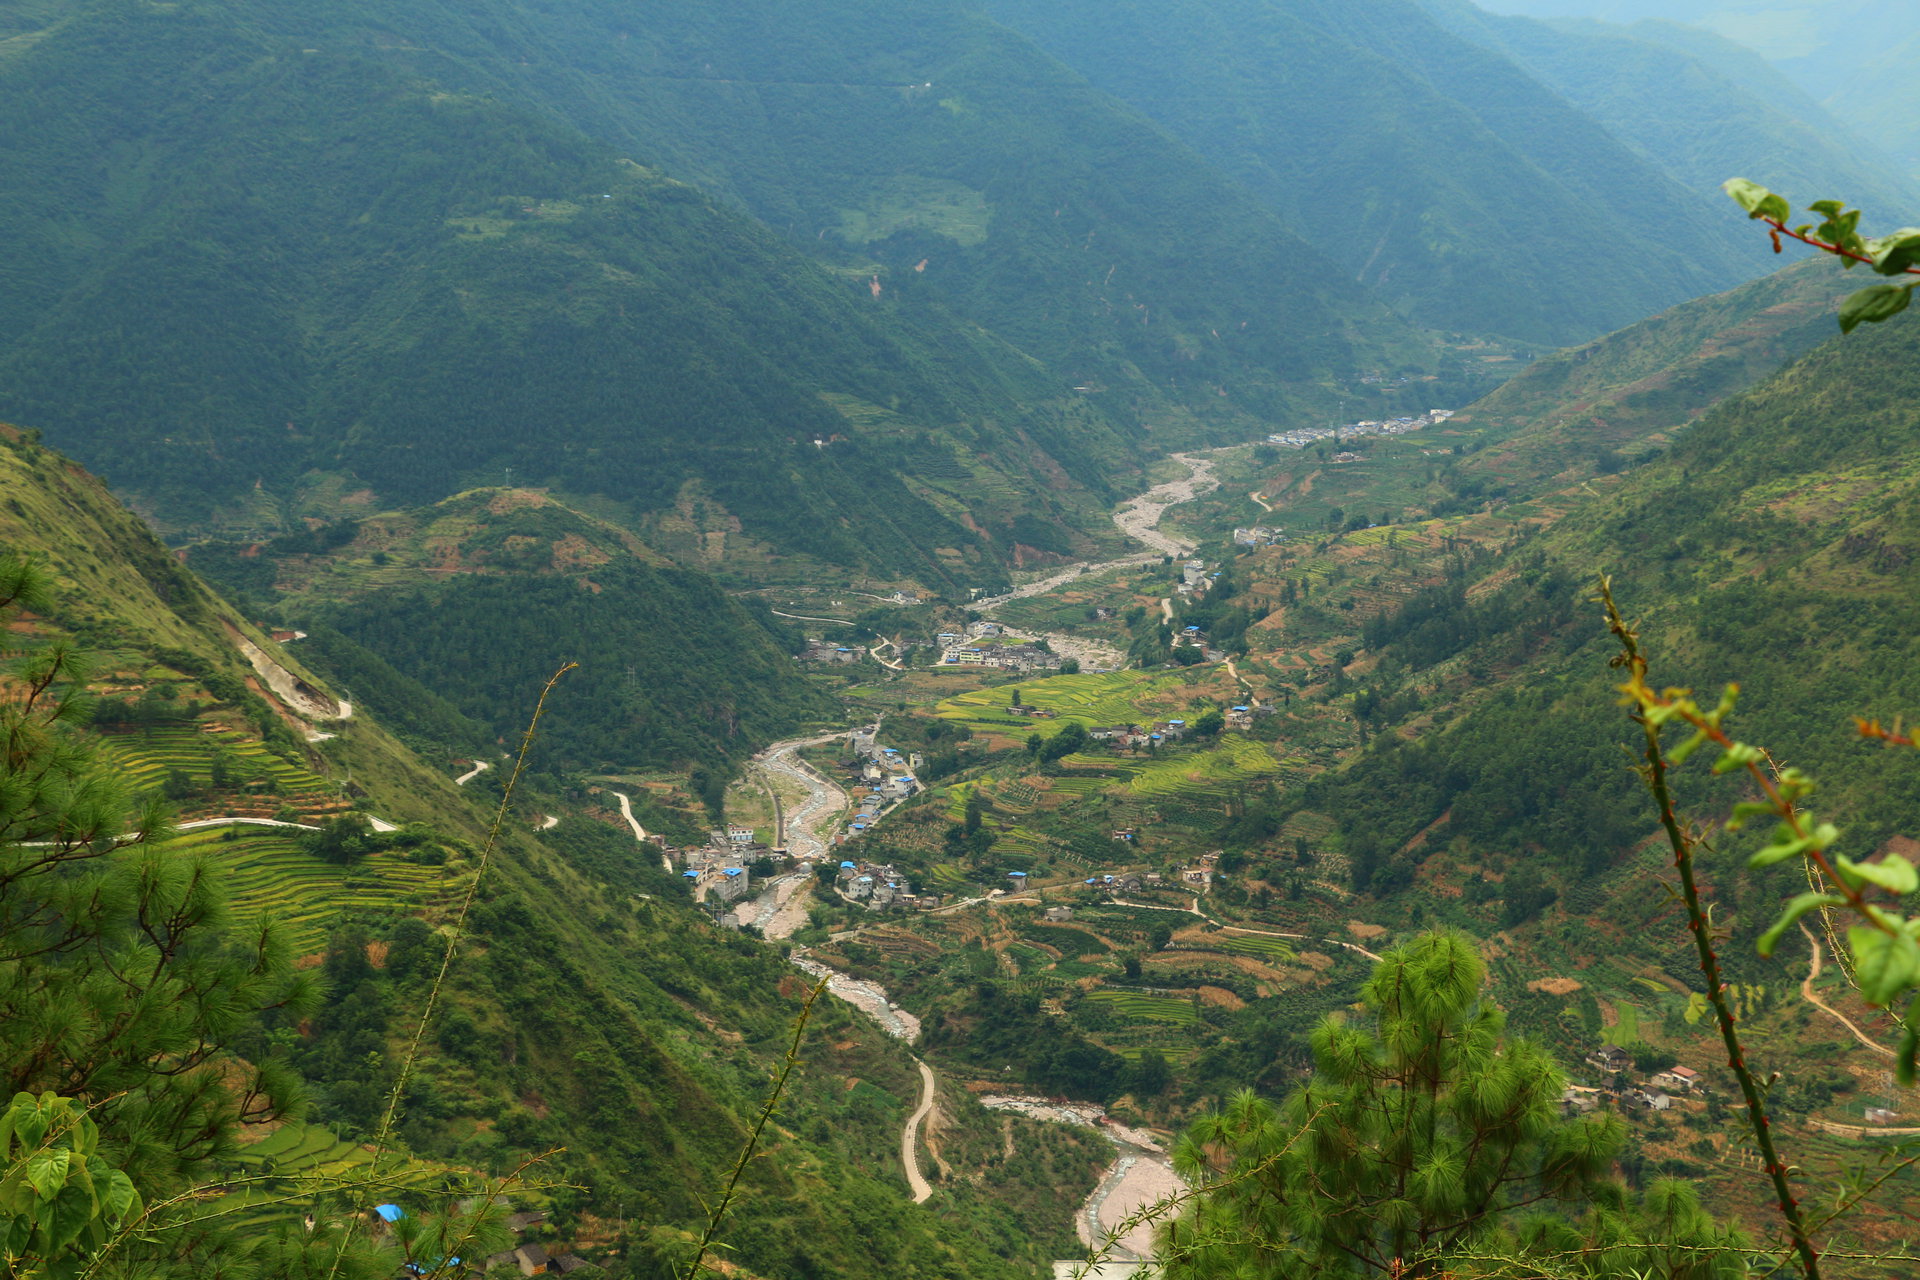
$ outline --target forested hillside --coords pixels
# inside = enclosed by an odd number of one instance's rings
[[[359,706],[343,718],[311,719],[334,692],[187,570],[92,477],[11,428],[0,443],[0,546],[46,571],[48,596],[9,627],[16,650],[74,639],[94,650],[109,709],[93,728],[52,726],[65,768],[98,779],[79,799],[113,822],[115,797],[128,791],[197,817],[264,802],[312,832],[255,824],[184,832],[142,827],[124,852],[77,850],[76,886],[105,885],[93,909],[45,889],[46,846],[26,847],[61,796],[14,785],[41,747],[8,758],[6,877],[0,878],[7,1068],[17,1089],[63,1088],[98,1107],[105,1159],[171,1141],[161,1100],[197,1098],[183,1116],[211,1126],[155,1163],[129,1164],[149,1205],[190,1186],[196,1227],[183,1236],[164,1212],[119,1257],[154,1274],[299,1274],[301,1250],[353,1277],[392,1275],[398,1257],[340,1249],[331,1231],[389,1197],[426,1216],[463,1191],[502,1187],[549,1214],[546,1239],[609,1255],[613,1275],[651,1276],[685,1252],[742,1141],[805,989],[774,948],[709,923],[647,845],[580,810],[536,835],[517,814],[483,859],[492,790],[477,799],[395,741]],[[753,1210],[729,1221],[730,1254],[761,1275],[1023,1276],[1067,1247],[1069,1203],[1035,1196],[1091,1183],[1093,1140],[952,1105],[951,1152],[1013,1144],[1019,1167],[966,1175],[932,1212],[906,1202],[897,1165],[899,1126],[918,1085],[910,1058],[849,1008],[821,1004],[773,1146],[746,1174]],[[221,985],[205,1043],[183,1064],[176,1046],[142,1057],[146,1024],[105,1029],[50,1000],[107,975],[77,938],[96,939],[105,954],[150,957],[153,992],[214,980],[210,958],[262,946],[266,976],[314,975],[284,1011],[269,984]],[[440,1000],[384,1156],[369,1147],[430,989]],[[286,699],[240,656],[239,635],[305,682],[306,699]],[[340,839],[317,821],[346,812],[382,816],[393,830]],[[442,985],[433,978],[471,887],[466,945]],[[270,1075],[275,1103],[223,1094],[255,1068]],[[188,974],[142,925],[203,957]],[[70,918],[78,932],[44,952],[30,945]],[[295,1229],[304,1211],[328,1225],[304,1243]],[[117,1093],[96,1101],[84,1080],[99,1071]],[[243,940],[263,912],[280,920],[270,935]]]
[[[76,0],[35,10],[0,68],[0,223],[16,248],[0,271],[0,413],[37,426],[136,494],[167,524],[272,532],[361,490],[409,504],[510,476],[610,499],[636,523],[702,503],[764,548],[950,587],[999,581],[1018,553],[1015,520],[1068,553],[1105,534],[1096,501],[1160,436],[1173,443],[1216,421],[1319,403],[1363,373],[1433,368],[1431,347],[1196,159],[1013,39],[944,7],[887,17],[888,33],[938,18],[955,37],[924,65],[861,68],[829,60],[870,40],[819,15],[803,39],[753,40],[702,10],[662,13],[632,42],[614,13],[202,4],[162,10]],[[766,164],[805,168],[816,207],[784,209],[764,185],[749,203],[778,233],[666,174],[739,173],[716,197],[739,198]],[[686,153],[709,134],[648,131],[658,101],[616,102],[613,85],[723,95],[677,105],[726,130],[738,153]],[[738,80],[858,82],[826,99],[747,110],[723,100]],[[688,76],[691,47],[725,39],[722,74]],[[829,156],[868,157],[873,169],[828,182]],[[566,52],[600,75],[552,66]]]
[[[1899,322],[1829,343],[1785,371],[1706,414],[1662,458],[1630,474],[1610,499],[1574,513],[1479,583],[1468,572],[1368,630],[1369,648],[1430,706],[1452,706],[1453,721],[1410,742],[1388,733],[1345,776],[1318,785],[1314,800],[1339,816],[1358,885],[1389,895],[1414,885],[1427,858],[1452,847],[1447,859],[1504,861],[1523,852],[1564,889],[1617,864],[1652,825],[1632,775],[1616,763],[1631,728],[1610,698],[1609,641],[1583,600],[1597,572],[1612,573],[1624,607],[1643,623],[1659,682],[1711,690],[1730,680],[1742,684],[1743,735],[1821,779],[1825,813],[1847,823],[1850,853],[1859,858],[1920,821],[1920,781],[1908,762],[1856,738],[1850,716],[1908,716],[1920,700],[1909,639],[1916,629],[1911,489],[1920,470],[1918,327]],[[1762,902],[1790,888],[1777,872],[1754,877]],[[1471,652],[1483,680],[1467,681],[1455,660]],[[1718,810],[1729,797],[1689,793],[1687,801]],[[1739,920],[1743,934],[1767,923],[1762,910]],[[1728,865],[1728,882],[1749,879]]]
[[[386,721],[457,752],[480,740],[514,742],[547,675],[571,660],[581,667],[552,697],[537,763],[549,772],[713,765],[739,758],[808,721],[833,714],[832,704],[806,685],[792,656],[802,638],[762,609],[751,612],[701,573],[677,567],[623,530],[533,491],[480,488],[414,511],[379,513],[257,543],[207,542],[189,549],[189,563],[300,629],[319,628],[316,660]]]
[[[1347,270],[1431,325],[1574,342],[1757,272],[1762,260],[1715,207],[1713,190],[1687,190],[1508,59],[1452,35],[1411,0],[1153,5],[1082,0],[993,0],[987,10],[1185,141],[1323,244],[1328,210],[1339,209],[1339,256]],[[1573,263],[1579,287],[1562,283]],[[1659,236],[1632,233],[1658,224]]]
[[[1884,148],[1844,125],[1760,56],[1709,31],[1656,20],[1625,27],[1590,21],[1549,22],[1490,14],[1469,0],[1419,0],[1445,27],[1471,42],[1503,54],[1601,124],[1643,158],[1694,192],[1712,192],[1730,176],[1747,176],[1778,191],[1804,192],[1808,200],[1843,195],[1849,201],[1897,220],[1920,199],[1920,187],[1888,159]]]

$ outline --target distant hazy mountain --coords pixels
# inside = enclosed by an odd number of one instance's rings
[[[1616,22],[1662,19],[1700,26],[1760,53],[1880,151],[1894,156],[1909,178],[1920,182],[1920,77],[1913,72],[1920,55],[1920,21],[1910,0],[1487,0],[1489,10],[1543,17],[1590,17]]]
[[[1783,74],[1755,54],[1704,29],[1650,20],[1626,28],[1585,20],[1544,21],[1491,15],[1464,0],[1421,0],[1444,24],[1464,37],[1508,55],[1544,83],[1603,124],[1638,153],[1691,189],[1713,193],[1728,176],[1747,176],[1805,201],[1835,194],[1892,216],[1920,199],[1917,187],[1900,176],[1889,158],[1877,154]]]
[[[1734,283],[1760,267],[1740,225],[1713,205],[1719,195],[1689,190],[1502,54],[1451,32],[1409,0],[1169,0],[985,0],[988,13],[1026,33],[1102,88],[1149,115],[1243,182],[1353,273],[1428,323],[1569,342],[1628,322],[1663,306]]]

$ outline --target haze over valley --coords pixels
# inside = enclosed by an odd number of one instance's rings
[[[867,1280],[1901,1277],[1915,1273],[1920,795],[1912,752],[1920,635],[1920,165],[1907,5],[1882,0],[1643,5],[1624,0],[724,0],[716,4],[21,0],[0,13],[0,983],[0,1278]]]

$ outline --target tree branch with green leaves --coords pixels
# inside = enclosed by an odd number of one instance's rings
[[[1818,200],[1807,207],[1823,220],[1789,225],[1794,213],[1788,199],[1744,178],[1732,178],[1722,187],[1752,218],[1768,226],[1775,253],[1782,252],[1787,238],[1840,258],[1845,269],[1865,264],[1882,276],[1920,275],[1920,228],[1902,228],[1882,237],[1863,237],[1857,230],[1862,211],[1847,208],[1842,200]],[[1880,283],[1858,290],[1842,302],[1838,321],[1843,332],[1850,332],[1860,324],[1887,320],[1907,309],[1920,280],[1899,283]]]

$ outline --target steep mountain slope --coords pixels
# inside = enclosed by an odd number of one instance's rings
[[[1742,734],[1822,779],[1823,812],[1847,823],[1855,857],[1920,823],[1920,783],[1908,760],[1862,744],[1850,730],[1851,714],[1894,717],[1920,702],[1911,639],[1915,632],[1913,487],[1920,472],[1920,328],[1901,322],[1860,341],[1833,340],[1781,373],[1709,412],[1663,457],[1627,475],[1606,501],[1586,503],[1510,559],[1461,576],[1369,631],[1369,648],[1426,707],[1450,710],[1453,723],[1406,741],[1389,734],[1341,781],[1328,783],[1318,799],[1339,815],[1359,883],[1385,893],[1409,884],[1426,858],[1448,847],[1470,866],[1503,850],[1533,850],[1564,886],[1614,866],[1650,828],[1631,775],[1613,763],[1629,730],[1608,693],[1607,642],[1590,609],[1574,607],[1598,570],[1612,573],[1625,606],[1644,623],[1662,682],[1712,689],[1731,679],[1742,683]],[[1687,802],[1718,807],[1728,795],[1692,784]],[[1480,677],[1468,681],[1457,660],[1465,653]],[[1783,884],[1776,873],[1758,878],[1771,891]]]
[[[0,271],[0,413],[41,426],[177,526],[230,520],[264,530],[361,488],[410,504],[512,474],[619,502],[635,519],[701,501],[776,551],[952,587],[998,581],[1015,552],[1019,515],[1064,553],[1093,550],[1093,495],[1135,463],[1143,414],[1170,414],[1163,435],[1192,434],[1194,409],[1230,420],[1321,397],[1358,372],[1427,361],[1426,345],[1203,165],[1013,39],[954,12],[886,15],[885,35],[955,36],[912,75],[953,78],[940,94],[893,83],[837,101],[742,111],[724,77],[681,80],[696,34],[773,61],[730,68],[744,79],[874,81],[876,69],[805,62],[807,52],[867,45],[863,28],[810,17],[814,39],[741,42],[760,27],[694,10],[659,13],[625,63],[586,58],[580,41],[613,37],[611,11],[536,13],[502,3],[461,15],[435,6],[237,6],[213,0],[166,10],[75,0],[40,8],[0,65],[0,224],[16,248]],[[803,226],[847,225],[847,250],[813,262],[752,221],[624,157],[664,153],[705,179],[728,155],[683,153],[723,121],[738,163],[774,161],[819,195]],[[670,147],[609,84],[687,91],[710,126]],[[756,212],[783,228],[794,217],[759,184]],[[948,303],[998,327],[998,338],[950,315]],[[574,52],[600,77],[551,65]]]
[[[552,1213],[555,1233],[642,1275],[682,1252],[739,1147],[805,987],[773,948],[712,926],[629,833],[573,812],[540,834],[518,819],[503,828],[403,1112],[401,1150],[444,1167],[501,1174],[544,1151],[537,1200]],[[117,700],[138,699],[143,720],[109,725],[120,758],[165,748],[175,774],[204,777],[206,761],[257,723],[268,731],[245,752],[401,824],[420,860],[383,852],[339,869],[302,846],[297,833],[236,827],[185,834],[168,846],[182,866],[196,856],[235,894],[238,919],[262,909],[299,916],[301,937],[333,931],[318,963],[331,987],[316,1015],[297,1024],[273,1015],[235,1034],[239,1053],[284,1057],[314,1084],[317,1119],[348,1138],[344,1168],[365,1170],[365,1138],[433,979],[444,929],[475,874],[490,808],[420,761],[357,707],[317,741],[289,731],[309,720],[240,656],[241,636],[306,686],[306,698],[335,704],[334,691],[189,572],[90,475],[9,427],[0,432],[0,547],[41,558],[58,580],[55,610],[29,623],[37,636],[70,636],[99,651]],[[815,1012],[802,1072],[744,1185],[753,1205],[725,1233],[739,1264],[758,1275],[1017,1277],[1071,1247],[1070,1204],[1091,1185],[1104,1142],[949,1101],[954,1179],[930,1208],[910,1205],[897,1161],[900,1126],[920,1090],[912,1059],[853,1011],[829,999]],[[1017,1177],[961,1165],[963,1148],[998,1162],[1005,1142],[1016,1152]],[[194,814],[226,812],[243,800],[217,788],[186,800]],[[409,1180],[396,1193],[414,1209],[431,1204],[433,1187]],[[248,1217],[253,1233],[275,1229],[281,1210]],[[279,1187],[303,1207],[312,1186]]]
[[[1456,416],[1453,424],[1482,430],[1473,453],[1456,464],[1456,474],[1499,487],[1503,496],[1514,501],[1575,480],[1587,466],[1610,472],[1669,443],[1700,416],[1833,336],[1838,302],[1857,282],[1825,261],[1808,260],[1725,293],[1685,303],[1594,342],[1538,359],[1517,377]]]
[[[1337,250],[1344,267],[1429,323],[1557,341],[1575,341],[1753,273],[1758,259],[1704,192],[1690,194],[1508,60],[1450,34],[1409,0],[1373,0],[1357,5],[1239,0],[1226,4],[1097,4],[1074,0],[990,0],[987,10],[1161,124],[1248,186],[1304,233]],[[1658,225],[1658,237],[1623,232]]]
[[[551,699],[540,763],[558,769],[685,765],[739,757],[833,708],[806,685],[789,653],[798,640],[768,615],[754,616],[702,574],[676,567],[623,530],[534,491],[485,489],[463,493],[424,510],[378,514],[261,544],[201,544],[188,552],[194,567],[274,604],[274,612],[303,629],[319,620],[356,644],[324,647],[342,681],[354,688],[394,671],[406,684],[373,698],[375,712],[446,744],[445,716],[412,691],[428,690],[500,741],[512,742],[546,676],[568,660],[582,665]]]
[[[1756,54],[1703,30],[1650,20],[1625,29],[1596,22],[1547,22],[1488,14],[1468,0],[1421,0],[1425,7],[1455,34],[1510,57],[1540,81],[1596,119],[1641,156],[1693,191],[1713,191],[1730,176],[1750,176],[1780,191],[1844,196],[1853,203],[1895,219],[1919,199],[1915,184]]]

